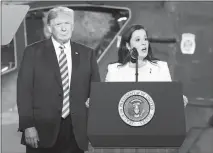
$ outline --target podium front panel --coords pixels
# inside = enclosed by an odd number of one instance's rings
[[[119,147],[123,148],[128,147],[128,148],[135,147],[180,147],[185,139],[185,122],[184,107],[182,91],[181,84],[176,82],[143,82],[138,83],[132,82],[124,82],[126,83],[118,82],[107,82],[103,83],[92,83],[90,105],[88,117],[88,136],[91,143],[93,147],[106,147],[115,148]],[[150,95],[154,102],[155,106],[155,112],[153,117],[150,122],[142,126],[137,127],[126,124],[121,118],[119,114],[118,108],[119,102],[122,96],[128,92],[134,90],[141,90]]]

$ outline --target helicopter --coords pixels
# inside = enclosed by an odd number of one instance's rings
[[[108,64],[117,60],[117,52],[122,33],[132,24],[142,24],[147,30],[153,51],[157,58],[168,62],[172,80],[182,82],[183,86],[183,93],[189,98],[189,104],[186,109],[187,131],[191,131],[195,127],[203,127],[207,126],[208,118],[212,115],[213,97],[212,89],[213,77],[213,73],[209,68],[213,63],[213,46],[211,42],[213,41],[212,21],[213,17],[213,2],[194,2],[154,1],[149,2],[145,1],[73,1],[30,1],[21,2],[17,1],[6,1],[2,2],[3,9],[2,16],[1,59],[2,109],[2,114],[4,113],[2,120],[5,127],[12,125],[17,125],[17,118],[11,119],[9,114],[16,112],[16,82],[18,71],[25,47],[30,44],[51,37],[47,30],[45,20],[47,11],[56,6],[62,5],[71,8],[75,11],[75,29],[73,33],[72,40],[86,45],[94,49],[98,63],[102,82],[104,80],[107,70]],[[193,46],[193,51],[187,49],[187,44],[185,40],[191,40],[192,44],[188,43],[188,47]],[[12,149],[9,147],[4,150]]]

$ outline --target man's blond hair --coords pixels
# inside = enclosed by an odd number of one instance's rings
[[[74,11],[71,9],[67,7],[59,6],[57,7],[56,7],[48,11],[47,16],[47,24],[50,24],[50,21],[55,18],[61,13],[65,14],[69,16],[70,16],[71,20],[71,23],[74,24]]]

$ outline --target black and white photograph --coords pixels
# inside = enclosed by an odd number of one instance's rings
[[[1,0],[1,92],[1,105],[0,148],[2,153],[213,153],[213,73],[212,69],[213,61],[213,1],[175,1],[171,0],[155,1],[115,1],[91,0],[85,1],[67,0],[63,1],[45,0],[38,1],[34,0]]]

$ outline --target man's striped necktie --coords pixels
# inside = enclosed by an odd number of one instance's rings
[[[68,116],[70,111],[69,108],[70,103],[69,98],[69,79],[68,66],[66,54],[65,55],[64,49],[65,47],[64,46],[60,46],[61,52],[59,56],[59,64],[61,76],[63,91],[63,102],[62,113],[62,117],[65,118]]]

